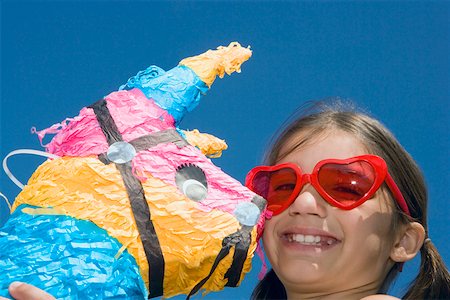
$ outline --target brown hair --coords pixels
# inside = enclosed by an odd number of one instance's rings
[[[332,98],[324,101],[309,103],[295,114],[296,118],[288,123],[274,141],[265,156],[265,164],[272,165],[296,149],[307,143],[313,138],[330,130],[337,129],[355,135],[366,147],[370,153],[382,157],[386,162],[390,173],[403,195],[406,201],[411,214],[411,218],[405,215],[398,206],[393,218],[394,232],[400,225],[413,221],[420,222],[427,233],[427,192],[423,176],[418,166],[409,154],[399,143],[393,135],[385,126],[375,119],[362,112],[358,112],[350,102],[346,102],[338,98]],[[443,261],[434,245],[427,239],[421,249],[421,261],[420,272],[411,284],[403,299],[444,299],[450,295],[450,277]],[[269,293],[270,286],[279,282],[278,278],[274,279],[275,274],[272,270],[260,283],[255,289],[252,295],[252,299],[272,299],[262,296]],[[380,293],[385,293],[400,271],[400,264],[398,263],[392,267],[379,290]],[[298,132],[307,132],[308,134],[298,137]],[[294,144],[291,139],[294,135],[297,139]],[[286,148],[288,141],[290,147]]]

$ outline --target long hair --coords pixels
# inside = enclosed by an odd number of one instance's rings
[[[277,136],[265,156],[265,164],[272,165],[311,140],[327,131],[336,129],[352,134],[360,140],[370,153],[382,157],[386,162],[390,173],[403,195],[410,211],[411,217],[405,215],[395,201],[391,201],[396,206],[392,222],[395,233],[402,224],[406,224],[412,220],[422,224],[427,234],[427,191],[423,175],[416,163],[388,129],[378,121],[365,113],[356,111],[351,103],[345,102],[338,98],[333,98],[325,101],[310,103],[295,114],[296,118],[290,120],[281,132]],[[410,286],[403,299],[441,299],[448,298],[450,294],[450,277],[442,258],[430,240],[428,238],[420,250],[421,254],[421,264],[419,273]],[[258,284],[252,295],[252,299],[286,299],[286,293],[283,286],[278,286],[279,279],[273,270]],[[379,293],[385,293],[400,271],[400,263],[396,263],[389,272],[379,289]],[[272,285],[279,289],[283,289],[284,298],[281,293],[274,294],[275,298],[265,297],[265,295],[271,296]],[[299,137],[298,132],[305,132],[309,133]],[[291,139],[295,136],[297,139],[293,144]],[[383,186],[386,191],[390,194],[389,190]],[[286,148],[288,140],[290,147]]]
[[[252,296],[251,294],[251,299],[255,300],[258,299],[287,299],[286,291],[282,283],[278,277],[272,269],[267,272],[264,278],[260,281],[253,291]]]

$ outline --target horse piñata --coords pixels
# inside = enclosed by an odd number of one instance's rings
[[[224,141],[200,132],[179,130],[178,124],[186,113],[195,107],[216,78],[240,70],[240,65],[251,56],[251,51],[234,42],[227,47],[220,47],[200,55],[182,60],[178,66],[166,72],[160,68],[152,66],[132,77],[119,90],[82,109],[79,114],[47,129],[36,132],[41,141],[46,134],[56,134],[45,147],[52,157],[39,166],[15,200],[9,220],[0,231],[0,296],[8,296],[7,286],[15,280],[27,282],[47,291],[59,299],[102,299],[106,298],[133,299],[161,296],[168,297],[180,294],[192,295],[201,289],[217,291],[227,286],[237,286],[250,269],[258,233],[263,225],[265,200],[253,193],[215,166],[207,156],[217,158],[226,147]]]

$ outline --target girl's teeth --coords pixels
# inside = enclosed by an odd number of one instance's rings
[[[289,241],[294,241],[302,243],[311,244],[316,244],[321,242],[321,238],[320,236],[306,235],[298,234],[294,234],[289,236]]]
[[[309,235],[297,234],[288,234],[286,237],[289,242],[295,242],[307,245],[313,245],[317,246],[326,245],[331,245],[335,243],[336,241],[335,239],[318,236]]]
[[[306,236],[302,235],[298,234],[300,235],[293,235],[293,239],[298,242],[305,242],[305,237]]]

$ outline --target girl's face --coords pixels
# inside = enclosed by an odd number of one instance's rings
[[[325,293],[351,292],[356,293],[366,290],[376,291],[393,263],[389,258],[393,242],[393,237],[391,225],[392,211],[383,192],[379,190],[372,199],[351,210],[341,210],[328,204],[310,184],[306,184],[294,202],[286,210],[266,221],[263,237],[265,251],[274,270],[286,288],[288,295],[298,292],[303,294],[318,291]],[[352,135],[342,131],[334,131],[324,137],[313,140],[292,152],[277,163],[291,162],[298,164],[304,173],[311,173],[316,163],[324,159],[334,158],[343,159],[369,153],[362,143]],[[302,132],[293,137],[301,138]]]

